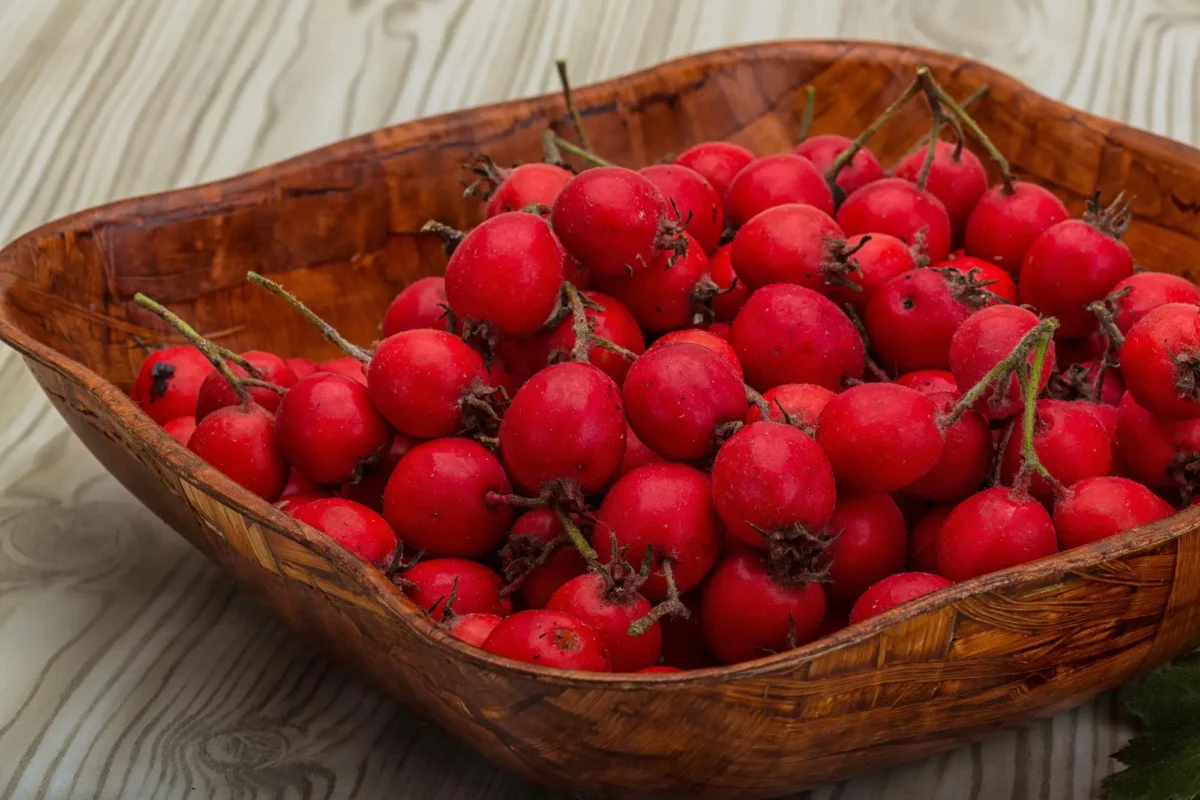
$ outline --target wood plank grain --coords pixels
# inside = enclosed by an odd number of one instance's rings
[[[381,125],[553,88],[552,57],[568,56],[577,82],[603,79],[680,54],[740,42],[789,37],[845,36],[911,42],[976,56],[1067,102],[1187,141],[1198,140],[1194,87],[1200,14],[1188,0],[1030,0],[1020,3],[979,3],[974,0],[772,0],[735,4],[686,0],[386,2],[382,0],[175,0],[169,3],[101,0],[6,0],[0,19],[0,153],[0,242],[41,221],[106,200],[225,176]],[[529,788],[490,767],[288,636],[209,565],[118,487],[51,411],[18,359],[6,352],[0,369],[0,675],[0,796],[424,797],[487,798],[536,796]],[[813,798],[1090,798],[1125,732],[1113,694],[1034,725],[937,757],[811,792]]]

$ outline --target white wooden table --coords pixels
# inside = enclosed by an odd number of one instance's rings
[[[1200,40],[1200,3],[1182,0],[473,0],[0,0],[0,242],[59,215],[107,200],[219,178],[376,127],[440,112],[554,89],[552,58],[566,56],[579,83],[621,74],[681,54],[737,42],[794,37],[851,37],[918,43],[978,57],[1067,102],[1189,142],[1198,140],[1195,79]],[[0,351],[0,797],[485,798],[549,796],[491,768],[448,737],[301,645],[236,590],[233,583],[141,507],[72,437],[11,351]],[[811,792],[820,800],[1091,798],[1125,732],[1116,697],[1108,695],[1052,719],[934,758]]]

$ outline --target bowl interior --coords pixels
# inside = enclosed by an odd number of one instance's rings
[[[178,340],[160,321],[131,302],[139,290],[168,304],[205,335],[235,350],[255,348],[322,359],[339,354],[292,311],[243,281],[247,269],[262,272],[286,285],[353,341],[369,344],[391,297],[413,279],[442,271],[445,259],[436,240],[416,233],[429,217],[463,228],[479,222],[483,204],[462,194],[460,165],[481,150],[502,164],[539,159],[541,133],[550,123],[566,131],[560,99],[549,96],[419,121],[337,144],[271,168],[207,186],[120,203],[70,218],[24,237],[0,276],[3,315],[27,336],[90,368],[121,388],[127,388],[145,354],[138,343]],[[928,63],[952,95],[962,98],[986,81],[991,91],[972,111],[1020,173],[1054,189],[1077,213],[1095,188],[1122,188],[1137,196],[1129,243],[1145,267],[1187,274],[1200,255],[1196,199],[1185,195],[1179,172],[1163,171],[1162,140],[1122,129],[1122,148],[1108,135],[1114,123],[1087,120],[996,73],[942,55],[886,46],[813,43],[802,48],[769,45],[700,56],[577,92],[585,123],[603,155],[629,167],[646,165],[704,139],[729,139],[762,154],[784,150],[794,141],[807,84],[817,88],[814,133],[852,133],[861,129],[901,92],[918,63]],[[926,130],[926,112],[915,102],[870,143],[886,167],[899,159]],[[1154,158],[1138,148],[1142,138],[1154,141]]]

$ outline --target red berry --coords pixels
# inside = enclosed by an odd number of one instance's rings
[[[640,355],[647,349],[643,333],[634,317],[622,302],[611,296],[593,291],[582,292],[591,302],[602,307],[603,311],[585,308],[585,315],[593,322],[595,335]],[[541,350],[540,363],[545,364],[552,360],[568,360],[576,342],[572,318],[568,316],[545,337]],[[620,385],[628,372],[631,362],[624,356],[598,346],[590,346],[588,353],[589,361]]]
[[[832,253],[826,253],[832,260],[838,274],[847,281],[862,289],[857,291],[843,285],[835,285],[828,288],[828,295],[839,304],[850,304],[860,314],[864,314],[870,301],[882,286],[895,277],[917,268],[917,262],[909,246],[896,237],[881,233],[852,235],[842,243],[835,243]]]
[[[949,355],[951,340],[960,325],[976,311],[988,304],[988,297],[978,289],[976,284],[955,270],[913,269],[892,279],[877,290],[867,307],[864,321],[872,344],[882,363],[900,372],[906,372],[923,369],[944,369],[949,366]]]
[[[1200,307],[1182,303],[1171,303],[1159,307],[1148,313],[1131,328],[1120,351],[1122,373],[1128,390],[1140,404],[1159,418],[1175,420],[1200,418],[1200,322]]]
[[[959,388],[955,380],[953,373],[946,370],[918,370],[909,373],[903,374],[896,378],[895,383],[930,395],[946,392],[959,393]]]
[[[366,387],[350,378],[332,373],[315,373],[292,387],[283,398],[276,413],[276,430],[279,447],[292,466],[314,482],[321,484],[338,484],[361,478],[365,466],[391,444],[393,437],[390,427],[372,404]]]
[[[826,271],[826,258],[831,252],[828,240],[839,241],[843,238],[841,229],[828,214],[810,205],[784,204],[768,208],[747,221],[736,234],[732,244],[732,264],[737,276],[753,290],[773,283],[790,283],[828,294],[835,275]]]
[[[518,661],[546,667],[597,672],[611,672],[611,666],[607,653],[600,637],[592,628],[571,615],[556,611],[539,609],[519,612],[502,620],[483,644],[483,649],[493,654]]]
[[[868,588],[857,601],[850,613],[850,623],[855,624],[878,615],[917,598],[934,592],[952,585],[951,581],[937,575],[924,572],[905,572],[889,576]]]
[[[744,384],[727,361],[710,349],[697,344],[679,343],[652,347],[633,364],[625,380],[622,392],[630,425],[648,447],[670,460],[700,462],[716,450],[718,429],[725,423],[744,418],[747,407]]]
[[[511,337],[524,337],[532,334],[544,325],[557,308],[566,265],[566,252],[547,223],[535,214],[512,212],[490,218],[466,235],[450,256],[445,273],[445,290],[450,307],[460,320],[486,324],[492,332]]]
[[[1096,360],[1102,357],[1106,349],[1107,341],[1104,336],[1097,331],[1087,337],[1077,338],[1066,338],[1056,335],[1054,340],[1058,351],[1058,359],[1060,364],[1067,365]]]
[[[286,364],[290,367],[298,380],[300,380],[314,373],[318,370],[318,365],[314,362],[305,358],[294,357],[285,359]]]
[[[662,570],[662,561],[669,561],[678,591],[684,594],[699,585],[716,561],[722,538],[722,527],[715,510],[708,476],[696,469],[680,464],[665,463],[645,466],[631,472],[617,481],[602,501],[596,516],[598,522],[593,535],[593,545],[605,563],[611,560],[613,536],[619,548],[629,547],[627,557],[636,570],[648,549],[652,549],[655,560],[651,576],[641,589],[644,595],[653,600],[663,600],[668,596],[667,585]]]
[[[504,466],[519,489],[536,494],[556,481],[567,480],[577,482],[585,494],[598,493],[615,477],[624,457],[626,423],[620,391],[610,378],[597,368],[588,364],[564,363],[548,367],[538,372],[518,391],[505,414],[499,430],[500,450]]]
[[[504,539],[514,514],[511,507],[488,499],[488,494],[507,495],[513,490],[498,459],[477,442],[468,439],[448,438],[423,443],[413,448],[401,459],[392,473],[384,493],[383,514],[405,545],[413,551],[423,551],[431,557],[481,558],[497,548]]]
[[[840,497],[828,527],[834,538],[823,554],[829,561],[828,583],[825,587],[826,600],[830,606],[848,610],[867,588],[887,576],[904,570],[907,553],[907,534],[903,517],[895,502],[886,494]]]
[[[675,236],[667,219],[668,208],[663,195],[650,180],[634,171],[618,167],[600,167],[587,170],[571,179],[560,192],[554,203],[550,219],[553,228],[566,250],[596,277],[620,277],[650,266],[660,250],[673,248]]]
[[[482,647],[484,642],[502,619],[499,615],[480,613],[473,613],[462,615],[454,615],[450,621],[444,623],[445,629],[454,637],[476,647]]]
[[[735,352],[728,341],[705,330],[695,328],[669,332],[656,340],[652,348],[656,348],[671,344],[686,343],[702,346],[719,356],[734,370],[740,381],[743,377],[743,372]]]
[[[966,254],[993,262],[1011,273],[1017,273],[1031,244],[1045,230],[1069,217],[1069,213],[1062,201],[1045,188],[1033,183],[1014,181],[1012,193],[1006,192],[1003,185],[994,186],[982,195],[967,221],[964,240]]]
[[[627,423],[626,436],[626,451],[621,467],[618,473],[618,477],[622,476],[639,467],[649,464],[662,463],[667,460],[653,451],[641,441],[631,427]]]
[[[791,154],[776,154],[757,159],[746,166],[735,176],[725,196],[726,214],[734,225],[740,226],[767,209],[784,204],[800,204],[813,206],[828,215],[835,213],[832,194],[822,175],[807,159]]]
[[[770,410],[770,422],[787,422],[809,433],[814,433],[820,414],[835,394],[824,387],[812,384],[783,384],[767,391],[762,395]],[[747,424],[763,420],[761,413],[756,405],[751,405],[745,418]]]
[[[211,371],[199,388],[197,395],[195,415],[198,422],[220,408],[241,404],[239,396],[224,377],[218,371]],[[282,358],[274,354],[260,351],[248,351],[241,354],[261,375],[263,379],[284,389],[292,387],[297,381],[296,375]],[[248,391],[252,399],[267,411],[274,412],[281,403],[281,395],[273,390],[251,386]],[[239,365],[230,362],[229,366],[237,377],[248,377],[247,371]]]
[[[726,341],[731,341],[732,326],[727,323],[714,322],[706,326],[704,330]]]
[[[151,354],[142,364],[130,391],[131,399],[152,419],[161,425],[173,419],[188,416],[195,416],[198,392],[209,374],[215,372],[213,366],[199,350],[190,346],[179,346],[161,349]]]
[[[517,212],[531,205],[552,205],[561,189],[573,176],[571,172],[559,166],[541,162],[531,162],[508,169],[498,170],[501,180],[489,197],[485,208],[487,217],[491,218],[507,212]]]
[[[1200,420],[1190,420],[1178,422],[1160,421],[1138,403],[1132,393],[1127,393],[1122,399],[1117,415],[1116,432],[1119,455],[1133,477],[1150,486],[1163,488],[1176,487],[1176,476],[1183,477],[1180,467],[1200,458]]]
[[[1103,425],[1112,445],[1112,466],[1110,475],[1129,475],[1129,470],[1122,458],[1119,444],[1117,438],[1117,427],[1119,415],[1118,406],[1098,404],[1080,400],[1075,402],[1091,412]]]
[[[699,286],[709,271],[708,260],[703,250],[687,232],[681,235],[688,246],[685,254],[680,258],[667,251],[660,251],[650,266],[623,277],[604,279],[600,285],[627,307],[643,331],[656,334],[687,327],[702,319],[703,304]]]
[[[684,166],[659,164],[643,168],[639,172],[657,187],[667,201],[673,218],[681,225],[686,225],[686,230],[706,253],[715,251],[725,228],[725,214],[721,197],[708,180],[694,170]]]
[[[995,487],[977,493],[956,506],[944,522],[938,538],[938,574],[957,582],[1032,561],[1058,552],[1055,528],[1045,508],[1037,500],[1017,498],[1008,487]]]
[[[1039,324],[1038,317],[1026,309],[1015,306],[1001,305],[988,307],[975,313],[956,330],[951,341],[949,356],[950,366],[959,387],[972,387],[1000,362],[1009,355],[1022,338]],[[982,396],[976,408],[991,420],[1004,419],[1018,412],[1024,405],[1018,381],[1015,375],[1009,379],[1007,387],[993,385]],[[1054,343],[1048,347],[1038,382],[1039,392],[1047,383],[1053,369],[1055,358]],[[1035,357],[1032,352],[1026,361],[1031,364]]]
[[[807,158],[817,170],[825,174],[839,155],[851,146],[853,140],[839,135],[827,134],[809,137],[795,146],[792,151],[796,155]],[[883,169],[875,155],[865,147],[859,150],[843,168],[839,171],[836,182],[845,194],[849,195],[859,188],[884,177]]]
[[[718,660],[726,664],[740,663],[790,649],[815,639],[825,616],[825,600],[821,586],[816,583],[779,581],[771,575],[761,555],[747,551],[740,551],[730,555],[719,564],[701,591],[701,626],[707,647]]]
[[[429,613],[434,621],[441,623],[449,597],[454,591],[453,613],[463,615],[481,613],[504,617],[512,612],[512,603],[500,596],[502,582],[500,577],[489,568],[475,561],[456,558],[434,558],[421,561],[393,577],[409,599]]]
[[[840,390],[846,378],[860,379],[865,368],[865,352],[861,336],[851,321],[832,301],[820,294],[798,286],[777,284],[762,288],[753,293],[734,320],[731,341],[750,385],[761,391],[786,383],[814,383],[836,391]]]
[[[192,416],[176,417],[163,423],[164,430],[178,442],[186,447],[191,436],[194,432],[197,424],[196,419]]]
[[[750,289],[743,281],[739,280],[733,268],[731,259],[732,247],[731,243],[719,247],[709,258],[709,277],[721,293],[713,297],[710,302],[714,318],[719,323],[732,321],[750,294]]]
[[[745,148],[728,142],[718,141],[698,143],[677,156],[674,163],[694,170],[708,181],[720,197],[724,198],[733,179],[741,170],[755,159],[754,154]]]
[[[974,153],[951,142],[939,139],[935,146],[933,161],[927,178],[926,191],[942,203],[949,217],[955,240],[960,240],[966,228],[969,216],[988,187],[986,172],[979,158]],[[895,177],[916,183],[927,153],[927,146],[923,146],[899,162],[892,172]]]
[[[997,297],[988,299],[988,306],[1004,301],[1015,305],[1018,301],[1018,289],[1011,275],[1003,269],[992,263],[972,256],[957,255],[933,265],[934,269],[953,269],[964,275],[971,275],[977,283],[986,284],[980,287],[984,291]]]
[[[1073,483],[1054,507],[1053,519],[1058,534],[1060,547],[1065,550],[1091,543],[1164,518],[1174,513],[1172,506],[1141,484],[1121,477],[1092,477]]]
[[[287,480],[288,466],[277,444],[274,417],[260,406],[239,404],[218,409],[197,424],[196,428],[189,440],[188,447],[205,462],[248,490],[269,502],[273,502],[278,499]]]
[[[937,543],[942,526],[953,509],[949,504],[930,507],[913,528],[909,546],[908,568],[913,571],[937,573],[938,569],[937,556]]]
[[[943,450],[943,436],[936,422],[937,408],[933,400],[917,391],[892,384],[879,383],[855,385],[831,399],[822,412],[818,422],[816,440],[828,457],[839,487],[855,493],[889,493],[906,486],[926,474],[937,465]]]
[[[375,512],[364,506],[341,498],[315,499],[289,511],[294,518],[319,530],[360,559],[382,569],[388,566],[397,545],[397,537],[386,521]]]
[[[448,303],[445,287],[445,279],[440,276],[432,276],[419,279],[406,287],[393,299],[384,316],[380,334],[385,338],[406,330],[428,328],[442,330],[446,330],[449,317],[447,313]]]
[[[928,501],[943,503],[959,502],[975,492],[983,482],[991,467],[993,458],[993,443],[987,420],[981,413],[971,410],[963,414],[958,421],[945,430],[942,453],[936,465],[928,473],[903,488],[906,494]],[[959,398],[958,392],[929,394],[941,414],[949,414]]]
[[[590,572],[565,582],[554,594],[545,608],[573,616],[594,630],[602,641],[614,672],[632,672],[654,665],[661,654],[662,638],[660,626],[656,623],[640,636],[631,636],[628,632],[630,625],[649,613],[653,606],[637,592],[627,592],[613,587],[605,576]]]
[[[524,513],[513,524],[508,542],[500,552],[500,562],[507,573],[517,561],[536,561],[546,547],[565,534],[556,512],[546,508],[537,508]],[[524,605],[529,608],[544,608],[556,590],[569,580],[584,573],[588,567],[578,550],[568,542],[560,544],[547,563],[529,569],[519,588]],[[515,564],[523,570],[526,564]]]
[[[1104,424],[1083,404],[1048,399],[1037,401],[1034,431],[1034,447],[1043,466],[1063,485],[1070,485],[1082,479],[1108,475],[1112,467],[1112,444]],[[1021,466],[1021,431],[1019,427],[1012,432],[1002,457],[1001,474],[1004,483],[1011,485]],[[1056,492],[1041,475],[1034,474],[1029,489],[1032,495],[1046,504],[1053,504]]]
[[[742,543],[761,550],[768,550],[768,537],[778,534],[784,539],[801,528],[813,535],[827,525],[834,510],[836,491],[832,470],[825,454],[810,437],[792,426],[769,422],[757,422],[742,427],[718,452],[712,469],[712,490],[716,511],[732,536]]]
[[[1093,360],[1071,365],[1051,378],[1048,391],[1051,397],[1064,400],[1089,401],[1095,395],[1097,382],[1101,377],[1101,362]],[[1117,407],[1126,391],[1119,370],[1115,369],[1104,369],[1099,398],[1100,403]]]
[[[1070,219],[1053,225],[1038,236],[1031,245],[1021,265],[1019,281],[1021,302],[1032,306],[1044,315],[1057,317],[1061,325],[1059,331],[1063,337],[1081,337],[1089,334],[1097,328],[1096,316],[1086,308],[1090,303],[1103,299],[1120,282],[1133,274],[1133,262],[1128,247],[1117,238],[1121,229],[1114,230],[1101,223]]]
[[[371,399],[382,415],[400,432],[421,439],[437,438],[454,435],[463,427],[462,401],[475,385],[482,383],[485,373],[483,358],[459,338],[444,331],[417,329],[398,333],[379,342],[367,368],[368,388]]]
[[[912,183],[898,178],[886,178],[866,185],[847,197],[838,210],[835,218],[847,235],[885,233],[900,239],[910,246],[916,242],[918,232],[924,230],[927,255],[932,262],[945,259],[950,252],[951,238],[951,226],[949,217],[943,204],[930,194],[917,189]]]
[[[316,372],[330,372],[340,374],[367,385],[366,371],[362,362],[353,357],[342,357],[326,361],[318,365]]]
[[[1122,334],[1128,334],[1133,325],[1154,309],[1169,303],[1184,303],[1200,307],[1200,287],[1185,278],[1165,273],[1144,272],[1133,275],[1117,283],[1110,293],[1110,297],[1125,292],[1111,301],[1114,320]]]

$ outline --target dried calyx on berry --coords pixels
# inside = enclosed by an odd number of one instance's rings
[[[1103,206],[1101,202],[1101,193],[1098,188],[1088,202],[1083,221],[1098,231],[1114,239],[1120,240],[1127,231],[1132,219],[1132,207],[1133,197],[1126,198],[1125,193],[1121,191],[1108,206]]]

